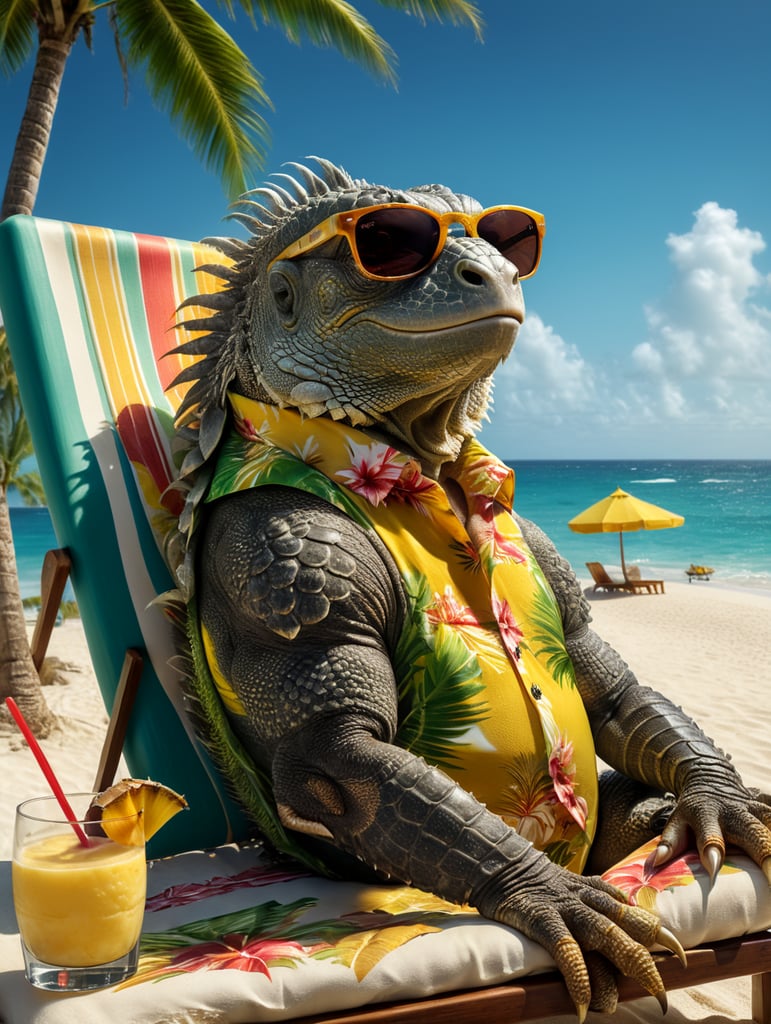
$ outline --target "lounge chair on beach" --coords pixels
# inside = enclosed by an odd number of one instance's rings
[[[626,567],[625,578],[626,582],[631,589],[635,591],[644,589],[649,593],[664,593],[664,580],[642,579],[639,567],[635,565]]]
[[[612,579],[602,564],[598,562],[587,562],[586,565],[591,575],[594,582],[593,591],[604,590],[608,591],[621,590],[630,591],[630,586],[628,582],[624,580],[617,581]]]
[[[163,357],[174,345],[175,310],[187,296],[213,289],[213,277],[200,267],[225,258],[201,245],[26,217],[12,217],[0,226],[0,305],[61,553],[48,559],[46,592],[59,592],[68,566],[93,662],[111,719],[97,785],[108,784],[121,749],[134,777],[152,777],[185,794],[191,807],[162,829],[148,850],[155,859],[149,878],[140,972],[125,986],[56,999],[21,981],[22,960],[11,909],[10,869],[0,875],[0,1018],[7,1024],[69,1024],[75,1018],[157,1024],[159,1020],[289,1020],[337,1024],[457,1024],[462,1020],[506,1024],[575,1012],[565,986],[544,951],[511,929],[405,886],[374,886],[319,878],[249,841],[250,824],[230,799],[194,733],[182,693],[172,626],[156,599],[173,585],[166,557],[174,543],[175,498],[165,490],[174,472],[173,415],[182,395],[166,389],[180,368],[180,356]],[[610,873],[614,882],[633,893],[644,883],[646,897],[690,951],[686,970],[670,954],[655,954],[669,990],[752,974],[754,1018],[771,1023],[771,901],[764,875],[745,857],[733,857],[712,885],[693,857],[651,872],[646,847]],[[36,640],[36,659],[42,658],[52,615],[46,605]],[[621,1000],[641,999],[642,989],[622,978]],[[596,585],[627,590],[629,583],[599,580]]]

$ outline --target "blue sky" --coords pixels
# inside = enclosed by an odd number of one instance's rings
[[[761,0],[656,0],[635,4],[613,0],[480,1],[486,24],[482,43],[466,28],[421,23],[368,0],[356,4],[398,53],[399,85],[391,89],[329,50],[292,46],[276,30],[239,20],[229,29],[261,72],[275,109],[265,112],[272,132],[267,166],[254,185],[286,163],[316,153],[340,163],[355,176],[402,187],[440,181],[489,205],[514,202],[546,214],[547,234],[541,269],[524,286],[529,316],[513,354],[497,373],[495,404],[481,439],[503,458],[771,458],[771,131],[771,6]],[[187,238],[241,231],[223,221],[228,202],[217,179],[203,169],[148,98],[140,72],[130,74],[128,104],[105,12],[95,23],[93,54],[80,41],[69,60],[35,213],[44,216]],[[5,178],[32,66],[0,83],[0,175]]]

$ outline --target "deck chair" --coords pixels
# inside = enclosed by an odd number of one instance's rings
[[[331,1024],[457,1024],[460,1020],[523,1021],[573,1012],[564,985],[544,951],[517,932],[406,886],[376,886],[320,878],[250,842],[248,822],[226,793],[186,715],[171,626],[157,600],[172,584],[163,550],[176,509],[165,488],[173,473],[172,418],[181,394],[166,389],[179,368],[172,328],[180,301],[215,285],[201,266],[223,257],[197,244],[16,216],[0,225],[0,303],[60,550],[46,559],[44,586],[55,606],[69,570],[100,689],[111,717],[99,778],[109,782],[120,748],[133,775],[153,777],[185,793],[192,809],[163,828],[152,848],[140,973],[125,986],[57,999],[25,984],[11,907],[9,865],[0,865],[0,1018],[7,1024],[65,1024],[112,1019],[147,1024],[180,1019],[223,1021],[290,1020]],[[755,1018],[771,1024],[771,897],[760,870],[737,854],[711,889],[698,864],[684,856],[664,874],[646,871],[647,851],[641,850],[616,870],[615,880],[637,879],[691,952],[686,970],[670,955],[661,955],[661,971],[670,990],[733,977],[752,975]],[[37,663],[43,656],[52,614],[46,602],[34,643]],[[621,981],[622,1000],[642,997],[634,983]]]
[[[664,593],[664,580],[645,579],[641,578],[641,573],[639,567],[635,565],[626,566],[625,577],[626,582],[631,589],[635,591],[644,589],[649,593]]]
[[[625,580],[616,581],[612,579],[602,564],[598,562],[586,562],[586,566],[590,573],[594,582],[593,591],[604,590],[609,592],[619,590],[630,591],[630,584]]]

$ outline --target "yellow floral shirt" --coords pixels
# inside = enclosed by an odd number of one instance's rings
[[[450,475],[466,496],[467,516],[465,525],[455,516],[443,486],[422,474],[415,459],[352,428],[326,418],[307,419],[295,412],[230,394],[236,428],[223,447],[207,501],[254,486],[282,485],[314,493],[347,513],[366,530],[374,529],[388,548],[401,574],[411,610],[392,659],[402,712],[396,742],[443,769],[556,862],[580,872],[596,827],[597,779],[593,740],[564,641],[559,611],[554,596],[512,516],[514,474],[473,439],[466,444]],[[245,713],[215,667],[210,646],[206,644],[212,674],[231,713]]]

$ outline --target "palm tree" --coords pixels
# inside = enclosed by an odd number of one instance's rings
[[[89,44],[98,12],[107,11],[125,73],[129,66],[143,69],[152,99],[169,110],[173,122],[198,157],[219,174],[231,196],[244,191],[247,169],[262,167],[268,133],[266,122],[255,109],[271,106],[256,69],[220,24],[193,0],[0,0],[0,69],[10,74],[18,70],[33,52],[36,30],[38,46],[30,89],[8,177],[0,219],[33,209],[67,59],[79,35]],[[384,79],[394,81],[393,51],[355,7],[340,0],[238,0],[248,15],[284,30],[290,40],[298,43],[304,33],[315,45],[331,45]],[[424,20],[428,16],[472,25],[478,36],[482,27],[479,11],[470,0],[378,0],[383,6],[401,9]],[[217,4],[232,14],[233,0],[215,0]]]
[[[263,167],[268,127],[256,108],[271,106],[257,71],[227,32],[194,0],[0,0],[0,71],[17,72],[37,47],[30,89],[9,172],[0,215],[0,221],[14,214],[32,214],[67,60],[79,36],[89,45],[98,14],[106,10],[125,72],[129,66],[142,70],[154,101],[169,111],[172,121],[198,157],[219,174],[231,196],[244,190],[248,170]],[[253,19],[281,28],[293,43],[306,35],[314,45],[332,46],[386,80],[394,81],[393,51],[355,7],[343,0],[239,0],[240,7]],[[32,729],[43,737],[54,721],[45,704],[29,650],[18,583],[5,485],[0,492],[0,699],[12,694],[29,718]],[[424,21],[428,17],[471,26],[479,37],[482,17],[471,0],[377,0],[385,7],[400,9]],[[9,368],[0,391],[23,421],[10,362],[2,363]],[[216,0],[217,4],[232,16],[233,0]],[[9,360],[3,338],[3,360]],[[15,479],[24,488],[24,476]]]
[[[16,379],[14,374],[4,328],[0,327],[0,699],[12,694],[36,734],[44,737],[50,730],[55,720],[46,703],[30,657],[23,609],[19,594],[17,570],[8,503],[8,489],[14,486],[26,505],[43,504],[44,494],[41,479],[37,472],[23,469],[24,464],[34,454],[28,426],[22,410]],[[21,650],[22,657],[15,656]]]

